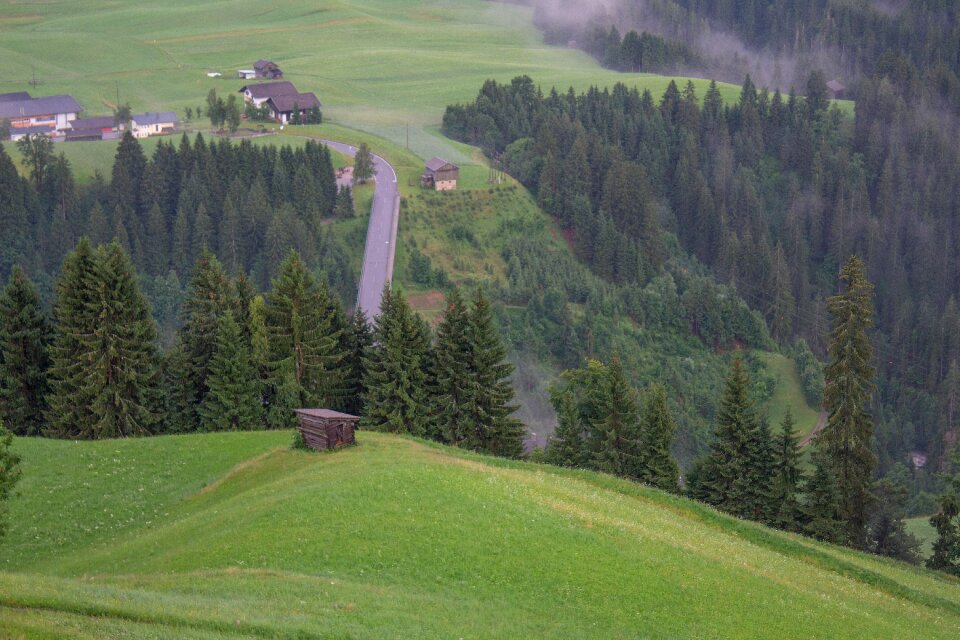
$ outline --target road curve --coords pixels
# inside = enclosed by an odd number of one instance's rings
[[[375,187],[358,290],[357,306],[364,311],[370,320],[379,315],[382,293],[385,285],[392,281],[399,216],[399,192],[397,175],[393,167],[381,157],[373,154],[375,173]],[[354,157],[357,150],[355,146],[319,138],[318,141],[350,157]]]

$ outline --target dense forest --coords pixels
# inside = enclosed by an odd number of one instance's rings
[[[534,22],[544,31],[547,42],[583,48],[607,67],[622,70],[680,73],[737,82],[747,73],[766,86],[781,88],[800,87],[811,70],[822,69],[856,90],[861,81],[880,72],[890,55],[902,55],[914,68],[942,77],[945,82],[955,83],[960,67],[960,6],[949,0],[763,0],[707,2],[703,0],[527,0],[534,8]]]
[[[167,343],[179,324],[177,307],[202,248],[207,247],[220,257],[228,274],[246,273],[258,289],[265,289],[290,249],[297,249],[311,269],[324,271],[334,290],[348,297],[354,293],[356,280],[344,244],[329,234],[321,220],[354,215],[350,188],[338,191],[328,149],[310,140],[300,148],[219,141],[208,143],[201,134],[192,141],[185,135],[178,143],[160,141],[149,159],[138,142],[128,133],[120,142],[109,178],[98,174],[89,184],[77,184],[66,158],[54,154],[53,143],[44,136],[25,137],[17,147],[30,174],[22,177],[7,152],[0,147],[0,276],[6,278],[17,263],[32,276],[46,304],[52,302],[53,281],[66,254],[82,235],[99,245],[116,238],[132,258]]]
[[[827,330],[825,299],[834,292],[838,268],[852,253],[863,256],[877,293],[879,392],[875,410],[880,470],[887,470],[910,450],[926,451],[937,465],[954,438],[956,393],[960,390],[960,314],[957,309],[960,264],[951,243],[960,233],[960,156],[955,118],[931,116],[931,106],[950,89],[912,75],[905,60],[864,83],[853,120],[828,104],[822,73],[810,74],[807,99],[760,90],[748,78],[736,104],[724,104],[714,85],[704,96],[672,84],[659,99],[623,85],[581,93],[543,93],[525,76],[505,85],[487,81],[473,103],[448,107],[443,130],[453,137],[481,146],[538,195],[541,204],[573,235],[579,255],[601,276],[610,282],[646,284],[661,273],[673,239],[766,317],[772,336],[782,344],[802,336],[823,357]],[[900,72],[915,79],[904,83]]]

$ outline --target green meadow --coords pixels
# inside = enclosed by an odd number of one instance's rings
[[[359,446],[327,455],[289,450],[290,431],[164,436],[159,438],[83,443],[20,438],[15,445],[26,461],[21,493],[11,504],[14,527],[0,549],[0,628],[13,637],[250,638],[468,637],[955,638],[960,631],[960,583],[941,575],[798,538],[724,516],[698,504],[608,476],[483,457],[408,438],[360,432]]]
[[[184,108],[202,105],[210,87],[225,95],[245,84],[235,74],[261,57],[274,60],[301,91],[314,91],[321,98],[327,120],[378,135],[412,149],[421,159],[440,154],[456,162],[470,162],[470,155],[443,138],[437,131],[446,104],[472,100],[486,78],[503,82],[524,73],[545,87],[586,89],[590,84],[611,85],[619,81],[649,89],[659,98],[670,79],[647,74],[621,74],[601,69],[584,52],[545,45],[530,21],[530,10],[515,5],[474,0],[321,0],[317,2],[240,0],[209,2],[179,0],[151,3],[81,0],[46,2],[11,0],[0,11],[0,53],[9,71],[0,81],[0,91],[32,90],[37,96],[71,92],[90,114],[108,113],[117,100],[130,103],[134,111],[172,109],[182,116]],[[723,84],[725,99],[736,99],[739,88]],[[707,81],[695,80],[702,96]],[[206,73],[221,72],[224,78],[210,79]],[[34,72],[41,85],[28,86]]]

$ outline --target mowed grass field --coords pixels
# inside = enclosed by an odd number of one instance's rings
[[[590,84],[609,85],[619,82],[650,89],[658,99],[670,80],[660,76],[604,71],[584,52],[544,45],[540,33],[531,25],[529,8],[481,0],[281,0],[265,3],[258,0],[169,0],[159,3],[78,0],[41,2],[9,0],[0,11],[0,53],[8,70],[0,80],[0,92],[29,90],[36,95],[73,94],[90,114],[109,113],[118,96],[136,111],[174,109],[182,116],[184,107],[202,105],[210,87],[225,95],[246,83],[236,78],[236,71],[263,57],[275,61],[301,91],[314,91],[321,98],[327,120],[373,133],[405,146],[407,142],[421,159],[440,154],[455,162],[470,163],[471,157],[436,131],[447,103],[472,101],[484,80],[491,78],[504,82],[525,73],[545,87],[586,89]],[[739,88],[723,84],[724,98],[735,101]],[[34,72],[41,84],[33,88],[28,84]],[[223,79],[207,78],[210,71],[223,72]],[[696,80],[701,97],[708,83]]]
[[[329,455],[289,450],[290,431],[195,435],[81,443],[32,439],[14,442],[26,461],[20,495],[11,502],[12,529],[0,548],[0,635],[7,637],[246,638],[486,637],[815,638],[956,638],[960,631],[960,582],[926,571],[807,541],[723,516],[700,505],[607,476],[482,457],[407,438],[360,432],[359,446]]]

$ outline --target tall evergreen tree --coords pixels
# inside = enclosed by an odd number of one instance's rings
[[[17,435],[36,435],[41,432],[48,388],[47,373],[49,366],[48,350],[51,337],[51,329],[41,308],[39,295],[29,279],[17,265],[13,270],[7,285],[0,297],[0,418]]]
[[[129,257],[118,243],[114,242],[107,247],[98,247],[93,278],[93,298],[85,301],[95,320],[93,332],[81,338],[82,350],[79,364],[88,386],[92,388],[92,408],[96,419],[91,436],[98,438],[120,437],[150,434],[156,419],[157,397],[156,327],[145,298],[139,288],[134,267]]]
[[[806,485],[805,521],[804,528],[805,533],[821,540],[837,543],[843,540],[844,528],[839,516],[839,490],[832,459],[821,451],[814,451],[813,458],[814,471]]]
[[[459,289],[455,288],[446,296],[444,316],[437,327],[434,364],[435,387],[433,391],[433,399],[431,435],[441,441],[454,446],[461,446],[476,433],[477,426],[473,421],[474,413],[471,409],[476,401],[473,378],[475,373],[472,346],[468,339],[470,316]]]
[[[56,321],[53,341],[50,352],[51,364],[49,378],[51,388],[48,398],[49,409],[47,417],[48,432],[62,437],[78,437],[91,438],[95,436],[96,416],[93,411],[92,386],[87,383],[88,372],[83,369],[82,360],[86,352],[85,337],[94,333],[98,319],[89,304],[94,298],[96,263],[95,252],[86,238],[81,238],[73,252],[66,257],[56,287],[56,301],[52,312]]]
[[[210,362],[207,383],[208,392],[200,405],[201,428],[207,431],[249,430],[258,428],[261,424],[262,405],[259,397],[257,381],[251,362],[249,346],[243,337],[241,328],[235,320],[232,311],[227,310],[220,318],[216,334],[216,345],[214,354]]]
[[[756,418],[753,411],[753,404],[748,397],[749,379],[739,357],[736,357],[726,381],[725,390],[716,416],[715,438],[702,469],[700,478],[701,486],[697,488],[698,495],[708,502],[728,512],[741,517],[753,517],[755,504],[752,498],[755,489],[751,486],[752,475],[750,465],[754,440],[753,433],[757,428]]]
[[[363,415],[363,400],[366,390],[365,384],[366,374],[364,364],[366,356],[373,343],[372,330],[363,309],[357,307],[348,329],[344,333],[345,338],[344,342],[346,357],[344,385],[345,399],[343,406],[345,412],[354,415]]]
[[[182,390],[188,405],[179,411],[184,422],[178,426],[182,430],[195,431],[200,425],[199,408],[202,404],[208,391],[209,365],[215,351],[217,326],[222,315],[227,311],[235,308],[232,286],[216,257],[208,251],[203,250],[194,268],[186,299],[182,305],[183,325],[180,330],[180,343],[184,352],[186,368],[182,373]]]
[[[495,325],[492,310],[482,290],[478,288],[471,306],[467,331],[467,340],[472,351],[470,360],[473,370],[474,399],[470,409],[475,432],[467,439],[468,445],[477,450],[505,457],[519,457],[523,451],[523,441],[526,431],[524,425],[511,415],[517,407],[511,404],[515,396],[510,381],[514,366],[506,361],[506,350]]]
[[[932,554],[925,563],[927,567],[960,576],[960,522],[958,518],[960,514],[960,501],[955,493],[947,492],[939,497],[939,511],[930,518],[930,523],[937,532],[937,538],[933,545]]]
[[[427,393],[428,377],[429,342],[425,324],[416,313],[412,311],[402,293],[391,291],[388,284],[383,291],[380,313],[374,321],[373,344],[365,361],[366,377],[366,392],[364,396],[364,411],[360,424],[365,428],[396,433],[426,435],[430,410]]]
[[[4,427],[2,420],[0,420],[0,539],[4,535],[8,527],[7,516],[8,511],[7,502],[22,474],[22,470],[20,466],[20,457],[12,451],[12,433]]]
[[[847,542],[862,547],[865,543],[865,531],[871,499],[870,488],[875,457],[872,450],[873,422],[868,410],[873,388],[874,368],[872,364],[873,355],[867,332],[873,324],[872,285],[867,281],[863,261],[854,255],[839,272],[843,290],[826,302],[833,319],[834,326],[829,343],[830,360],[825,369],[824,405],[828,413],[827,425],[817,439],[817,443],[831,459],[837,476],[840,516],[844,522]]]
[[[874,483],[872,489],[875,507],[871,512],[868,524],[868,549],[875,554],[891,557],[917,564],[919,559],[918,550],[921,542],[907,531],[904,520],[906,512],[907,487],[885,478]]]
[[[609,365],[599,394],[598,415],[592,425],[600,449],[594,454],[594,465],[598,470],[608,473],[638,478],[641,471],[639,449],[640,425],[640,411],[633,391],[628,382],[619,357],[614,355]]]
[[[317,285],[299,255],[292,250],[283,263],[267,298],[266,321],[270,345],[270,364],[273,371],[287,374],[292,371],[297,388],[296,404],[301,407],[320,405],[338,408],[343,394],[343,360],[345,355],[341,349],[341,335],[345,324],[338,306],[333,300],[325,284]],[[282,382],[283,378],[275,378],[274,387]]]
[[[576,467],[581,466],[584,462],[584,447],[583,428],[572,393],[565,390],[552,394],[552,401],[558,417],[558,423],[555,431],[548,441],[545,452],[545,461],[559,466]]]
[[[666,390],[662,385],[653,384],[645,392],[639,438],[639,468],[638,479],[645,483],[667,491],[676,492],[678,488],[679,476],[679,467],[671,452],[671,447],[676,426],[668,408]]]
[[[782,529],[794,531],[799,529],[802,517],[800,509],[799,492],[803,477],[799,439],[796,433],[792,413],[789,406],[782,422],[780,432],[774,437],[773,448],[775,473],[772,490],[772,503],[776,508],[772,515],[772,524]]]

